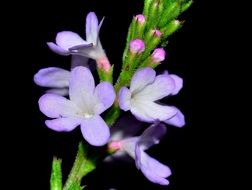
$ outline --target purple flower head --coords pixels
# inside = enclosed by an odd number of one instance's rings
[[[143,40],[139,39],[135,39],[131,41],[130,44],[130,52],[136,54],[141,54],[145,49],[145,45]]]
[[[138,23],[143,24],[145,23],[145,16],[141,14],[139,14],[135,16],[135,20],[136,19]]]
[[[152,123],[157,121],[161,121],[178,127],[182,127],[185,123],[183,114],[179,110],[179,109],[173,106],[163,105],[157,103],[157,101],[169,95],[175,95],[179,92],[183,85],[183,80],[179,77],[175,75],[171,75],[167,73],[156,76],[156,72],[151,68],[147,67],[138,70],[134,75],[131,81],[130,88],[122,87],[119,92],[119,98],[118,96],[119,105],[122,110],[126,111],[130,110],[133,115],[139,120]]]
[[[98,24],[98,20],[97,17],[94,12],[91,12],[87,15],[86,20],[86,40],[84,40],[77,34],[73,32],[69,31],[63,31],[58,33],[56,37],[56,43],[50,42],[46,43],[52,51],[58,54],[63,55],[79,55],[97,60],[106,58],[106,55],[102,47],[99,37],[99,33],[103,20]]]
[[[155,64],[159,63],[165,59],[166,53],[164,49],[162,48],[156,48],[153,52],[151,56],[151,58],[154,64]]]
[[[80,125],[82,134],[86,141],[92,145],[97,146],[101,146],[107,143],[109,139],[110,135],[109,128],[100,115],[102,113],[112,105],[115,99],[115,93],[113,87],[110,83],[106,82],[102,82],[95,87],[94,79],[89,69],[85,67],[80,66],[76,67],[71,71],[69,83],[69,100],[63,97],[55,94],[46,94],[42,96],[39,100],[39,105],[40,111],[48,117],[53,119],[51,120],[46,120],[46,124],[48,128],[61,132],[64,131],[66,132],[71,131]]]
[[[135,159],[136,167],[141,170],[147,179],[154,183],[156,183],[162,185],[167,185],[169,184],[169,180],[165,179],[171,175],[171,171],[168,166],[165,165],[156,160],[145,153],[145,151],[155,144],[158,144],[160,139],[164,136],[166,132],[166,128],[164,125],[160,124],[156,124],[151,126],[144,131],[141,136],[131,137],[123,139],[119,141],[113,141],[109,144],[109,148],[116,150],[118,153],[123,152],[125,152],[134,159]]]

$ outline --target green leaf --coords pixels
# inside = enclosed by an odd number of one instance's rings
[[[62,181],[61,164],[62,161],[61,160],[56,158],[55,156],[53,159],[52,166],[52,168],[50,182],[50,189],[53,190],[62,190]]]

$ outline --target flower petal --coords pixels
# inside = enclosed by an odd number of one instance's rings
[[[142,152],[142,161],[141,170],[145,176],[147,178],[152,182],[162,185],[168,185],[169,183],[169,182],[166,178],[171,175],[171,171],[169,167],[152,158],[146,154],[147,153]]]
[[[135,98],[139,98],[148,100],[153,101],[155,101],[161,99],[170,94],[174,91],[175,85],[174,80],[168,75],[164,75],[164,74],[162,75],[158,75],[155,79],[153,83],[147,86],[141,91],[135,95]]]
[[[86,38],[87,42],[92,43],[95,45],[97,44],[98,34],[99,30],[98,21],[97,17],[94,12],[91,12],[87,15],[86,20]]]
[[[130,109],[131,93],[129,89],[125,87],[122,87],[119,92],[118,99],[119,105],[122,110],[127,111]]]
[[[164,124],[158,123],[160,124],[154,124],[147,128],[143,133],[140,138],[138,142],[138,146],[139,146],[141,150],[145,150],[156,144],[158,144],[160,140],[166,133],[167,129]]]
[[[48,117],[53,118],[57,118],[62,116],[65,117],[69,117],[76,116],[76,113],[80,112],[80,111],[74,103],[69,100],[61,96],[54,94],[44,94],[39,100],[39,107],[40,111],[46,115]]]
[[[62,96],[68,96],[69,92],[68,88],[52,88],[54,89],[50,89],[45,92],[47,93],[56,94]]]
[[[127,152],[127,154],[131,156],[134,160],[136,156],[135,153],[135,151],[136,145],[139,139],[138,135],[137,137],[133,137],[127,138],[121,141],[120,141],[122,148],[123,151]]]
[[[67,50],[72,47],[75,46],[79,45],[88,44],[88,43],[81,38],[78,34],[70,31],[61,31],[63,32],[59,32],[56,37],[56,44],[62,48],[66,50]]]
[[[108,141],[110,136],[110,132],[108,127],[106,123],[104,121],[99,115],[96,115],[91,118],[87,119],[84,119],[81,124],[81,131],[83,135],[83,136],[88,143],[94,146],[101,146],[105,145]]]
[[[92,74],[88,68],[80,66],[74,68],[71,72],[70,80],[69,85],[69,94],[70,100],[71,100],[77,104],[83,112],[84,111],[92,112],[94,105],[95,105],[94,94],[95,83]]]
[[[170,76],[174,81],[175,83],[175,87],[172,93],[172,95],[174,95],[178,94],[181,89],[182,89],[183,85],[183,79],[176,75],[172,74],[168,76]]]
[[[145,68],[139,69],[134,75],[132,78],[130,87],[130,91],[133,93],[136,93],[140,91],[149,84],[153,82],[155,80],[156,72],[151,68],[147,67]]]
[[[158,121],[156,120],[162,121],[166,120],[172,117],[177,113],[177,109],[171,106],[166,106],[160,105],[156,103],[150,101],[138,100],[136,101],[131,101],[131,111],[134,116],[141,121],[149,122],[153,122]]]
[[[69,86],[70,72],[66,70],[60,68],[54,67],[48,67],[50,68],[45,68],[38,71],[39,72],[35,74],[34,78],[34,82],[38,85],[43,87],[60,88],[68,87]]]
[[[175,115],[171,118],[165,121],[164,122],[170,125],[172,125],[178,127],[183,127],[185,124],[185,118],[182,112],[178,109],[177,110],[177,114]]]
[[[66,117],[68,118],[61,118],[50,120],[46,120],[45,123],[47,126],[49,128],[56,131],[61,132],[66,132],[71,131],[77,127],[81,123],[80,119],[74,118],[70,118]]]
[[[70,55],[70,52],[67,50],[60,47],[54,43],[52,42],[47,42],[48,47],[55,53],[61,55],[65,56]]]
[[[110,83],[106,82],[102,82],[96,86],[94,96],[96,96],[98,100],[100,103],[95,105],[95,114],[100,114],[110,107],[111,107],[114,102],[116,95],[113,87]]]

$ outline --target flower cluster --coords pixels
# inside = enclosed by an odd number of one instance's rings
[[[39,86],[49,88],[46,92],[39,100],[39,110],[50,119],[45,121],[46,126],[54,131],[63,132],[69,132],[80,126],[81,132],[86,142],[93,146],[103,146],[107,144],[107,150],[109,154],[109,159],[127,154],[135,160],[136,167],[152,182],[162,185],[168,185],[169,181],[165,179],[171,175],[171,171],[168,166],[161,163],[148,155],[145,151],[152,146],[159,143],[160,139],[166,134],[166,124],[182,128],[185,124],[184,116],[180,110],[174,106],[161,103],[161,100],[166,97],[178,94],[183,86],[183,79],[174,74],[170,74],[166,71],[158,75],[154,69],[165,60],[166,53],[164,49],[157,46],[173,31],[165,31],[166,26],[173,24],[173,28],[170,26],[169,30],[175,30],[174,23],[178,25],[180,21],[175,20],[177,15],[167,21],[154,19],[150,16],[155,14],[164,15],[168,14],[164,8],[165,4],[156,4],[164,1],[146,1],[143,13],[134,17],[129,30],[127,42],[123,57],[122,71],[115,85],[112,80],[113,69],[103,48],[99,37],[99,33],[104,19],[99,23],[97,17],[94,12],[90,12],[86,18],[86,41],[76,33],[69,31],[62,31],[57,34],[55,42],[48,42],[47,45],[53,52],[63,56],[72,55],[72,61],[71,68],[67,70],[55,67],[44,68],[37,72],[34,77],[34,82]],[[123,122],[116,122],[122,113],[128,111],[134,116],[134,120],[138,120],[138,123],[145,122],[151,125],[139,135],[140,131],[137,123],[126,124],[132,119],[127,119]],[[93,75],[88,63],[90,59],[95,60],[101,82],[96,85]],[[170,8],[178,4],[169,5]]]

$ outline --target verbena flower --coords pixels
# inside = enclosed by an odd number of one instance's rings
[[[77,34],[73,32],[69,31],[67,31],[59,32],[56,37],[56,43],[50,42],[47,43],[50,49],[54,52],[61,55],[78,55],[90,58],[96,60],[98,67],[102,68],[106,71],[109,71],[110,67],[110,64],[104,51],[102,47],[102,45],[99,38],[99,33],[103,20],[98,24],[98,20],[97,17],[94,12],[91,12],[87,15],[86,20],[86,40],[84,40]]]
[[[171,75],[167,73],[156,76],[156,72],[151,68],[147,67],[138,70],[133,76],[131,81],[130,88],[122,87],[119,92],[119,98],[118,96],[119,105],[122,110],[126,111],[130,110],[135,117],[141,121],[149,122],[162,121],[167,123],[178,127],[182,127],[185,123],[183,115],[179,109],[173,106],[163,105],[157,103],[157,101],[169,95],[175,95],[179,92],[183,85],[183,80],[179,77],[175,75]]]
[[[70,75],[70,71],[61,68],[55,67],[51,67],[47,68],[44,68],[39,70],[34,76],[34,82],[39,86],[50,88],[52,89],[47,90],[48,93],[52,93],[57,94],[64,96],[68,95],[68,91]]]
[[[51,120],[46,120],[45,125],[46,123],[47,127],[56,131],[71,131],[81,124],[81,131],[83,135],[87,142],[95,146],[101,146],[107,143],[109,139],[110,135],[109,128],[100,115],[113,104],[115,97],[115,93],[113,87],[110,83],[106,82],[102,82],[95,87],[94,79],[89,69],[81,66],[76,67],[71,71],[69,83],[69,100],[64,97],[54,94],[46,94],[41,97],[39,101],[39,109],[48,117],[53,119]]]
[[[171,171],[168,166],[165,165],[156,160],[145,153],[145,151],[155,144],[158,144],[160,139],[164,136],[166,132],[166,128],[164,125],[160,124],[154,124],[148,128],[143,132],[141,136],[131,137],[115,141],[110,142],[109,145],[109,149],[112,151],[117,151],[115,155],[118,154],[122,154],[120,153],[125,152],[134,159],[135,159],[136,167],[141,170],[147,179],[154,183],[156,183],[162,185],[167,185],[169,184],[169,180],[165,179],[171,175]]]
[[[34,81],[38,86],[50,88],[46,92],[50,93],[59,94],[57,95],[67,96],[69,92],[68,93],[70,75],[70,71],[57,67],[47,67],[49,68],[44,68],[39,70],[34,76]],[[88,62],[88,58],[77,56],[79,55],[73,55],[71,61],[71,69],[72,69],[78,66],[84,66],[89,68],[91,65],[89,66]]]

